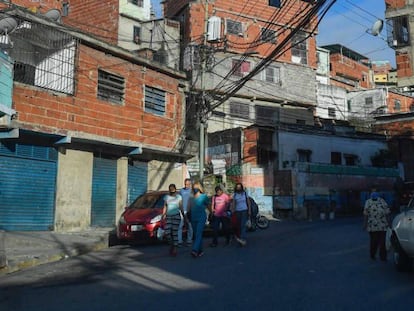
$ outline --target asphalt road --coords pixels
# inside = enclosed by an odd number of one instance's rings
[[[176,258],[169,257],[167,245],[139,246],[120,246],[55,263],[41,266],[0,278],[0,310],[39,310],[43,311],[58,310],[242,310],[405,310],[414,305],[414,273],[399,273],[395,271],[391,259],[388,263],[370,261],[368,254],[368,234],[362,230],[362,220],[354,218],[312,222],[272,222],[270,229],[249,233],[247,247],[241,248],[234,245],[227,247],[220,245],[213,249],[206,247],[204,257],[195,259],[190,257],[188,248],[182,248]],[[205,245],[211,241],[206,238]]]

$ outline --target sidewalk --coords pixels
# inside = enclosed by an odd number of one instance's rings
[[[7,267],[0,268],[0,276],[9,273],[18,271],[27,268],[64,259],[109,247],[110,232],[114,229],[111,228],[93,228],[80,232],[73,232],[63,233],[46,231],[38,232],[3,232],[4,236],[5,251],[7,262]]]

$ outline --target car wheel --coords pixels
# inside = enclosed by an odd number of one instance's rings
[[[408,257],[408,255],[399,247],[398,249],[394,250],[393,254],[395,267],[396,267],[397,271],[404,272],[410,271],[412,268],[413,262],[412,258]]]

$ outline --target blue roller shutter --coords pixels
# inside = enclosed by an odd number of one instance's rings
[[[147,191],[148,177],[148,164],[143,162],[134,162],[133,165],[129,164],[128,167],[128,205],[133,202],[135,198]]]
[[[117,174],[117,162],[116,160],[100,158],[95,157],[93,165],[92,205],[91,210],[91,225],[101,227],[110,227],[115,224],[116,202]]]
[[[0,229],[12,231],[44,231],[53,229],[56,181],[57,159],[57,150],[47,147],[2,142],[0,145],[0,170],[1,174],[0,183]]]

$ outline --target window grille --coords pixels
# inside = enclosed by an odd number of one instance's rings
[[[147,86],[145,86],[145,111],[151,113],[158,115],[164,115],[166,110],[166,92],[162,90],[155,88]]]
[[[229,19],[227,19],[226,22],[226,29],[228,34],[241,35],[243,35],[243,30],[242,23],[240,22]]]
[[[261,41],[265,42],[276,43],[276,31],[264,28],[262,28],[261,31],[260,35]]]
[[[124,78],[110,73],[102,70],[98,70],[98,91],[97,96],[99,99],[107,101],[118,104],[122,103],[124,98]]]
[[[141,28],[137,26],[134,26],[133,29],[133,42],[136,44],[140,44],[141,42]]]
[[[307,33],[303,32],[304,31],[299,31],[292,37],[291,42],[292,47],[291,48],[292,57],[292,61],[296,63],[305,64],[305,65],[308,63],[307,58]]]
[[[248,104],[235,102],[231,102],[230,105],[230,114],[231,116],[245,119],[249,119],[249,108]]]
[[[13,48],[7,49],[7,52],[15,62],[14,67],[14,81],[47,89],[68,94],[74,94],[75,81],[74,76],[77,41],[71,36],[67,34],[48,26],[22,20],[18,23],[23,26],[9,34],[10,39],[13,43]]]

